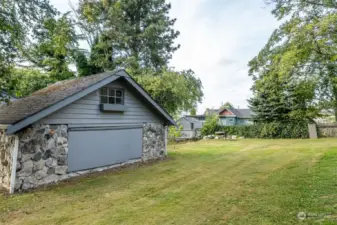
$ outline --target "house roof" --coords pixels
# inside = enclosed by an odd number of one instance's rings
[[[40,119],[73,102],[111,82],[118,79],[124,79],[144,98],[153,106],[155,110],[169,122],[169,124],[175,125],[175,123],[171,116],[157,103],[153,100],[145,90],[138,84],[123,70],[118,70],[111,72],[107,72],[95,75],[62,81],[49,86],[34,93],[27,97],[15,101],[8,105],[0,106],[0,124],[10,124],[7,133],[11,134],[35,122]]]
[[[242,109],[230,108],[228,109],[207,109],[206,112],[211,113],[211,115],[217,114],[215,115],[217,115],[221,114],[224,110],[228,110],[234,114],[237,118],[250,118],[255,114],[249,109]]]
[[[195,118],[187,116],[183,117],[185,120],[191,123],[201,123],[201,121]]]
[[[211,109],[207,108],[205,112],[205,115],[218,115],[219,113],[219,109]]]
[[[253,114],[252,110],[248,109],[240,109],[230,108],[229,110],[233,113],[239,118],[251,118]]]

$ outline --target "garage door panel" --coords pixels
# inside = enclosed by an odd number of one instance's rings
[[[68,169],[70,172],[94,168],[111,165],[127,161],[133,159],[137,159],[141,158],[142,152],[142,129],[128,129],[108,130],[104,129],[102,130],[86,130],[80,131],[78,130],[69,132],[69,141],[68,164]]]

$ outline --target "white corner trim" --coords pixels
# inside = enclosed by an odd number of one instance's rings
[[[19,143],[19,139],[17,135],[13,135],[14,139],[15,138],[14,142],[14,146],[12,158],[11,178],[10,183],[10,194],[13,194],[15,189],[16,173],[17,161],[18,151]]]
[[[165,133],[165,138],[164,136],[165,140],[165,153],[167,156],[168,148],[167,150],[168,144],[168,126],[166,126],[164,127]]]

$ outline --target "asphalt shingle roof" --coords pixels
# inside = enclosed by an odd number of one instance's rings
[[[6,105],[0,106],[0,124],[13,124],[18,122],[58,102],[83,90],[96,83],[112,75],[112,71],[100,74],[68,80],[58,82],[38,91],[27,97],[23,98],[13,101],[10,105]],[[119,75],[113,75],[117,77]]]
[[[248,109],[241,109],[231,108],[227,110],[229,110],[233,113],[239,118],[251,118],[254,114],[252,110]],[[208,113],[210,115],[218,115],[224,110],[216,109],[206,109],[206,113]]]
[[[201,121],[197,119],[192,117],[187,116],[185,117],[184,117],[188,122],[193,123],[201,123]]]
[[[230,108],[232,109],[228,109],[232,112],[239,118],[251,118],[253,114],[252,110],[248,109],[240,109]]]

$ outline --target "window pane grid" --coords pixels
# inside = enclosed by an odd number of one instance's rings
[[[100,91],[100,100],[102,104],[124,104],[124,94],[123,90],[111,88],[101,88]]]

